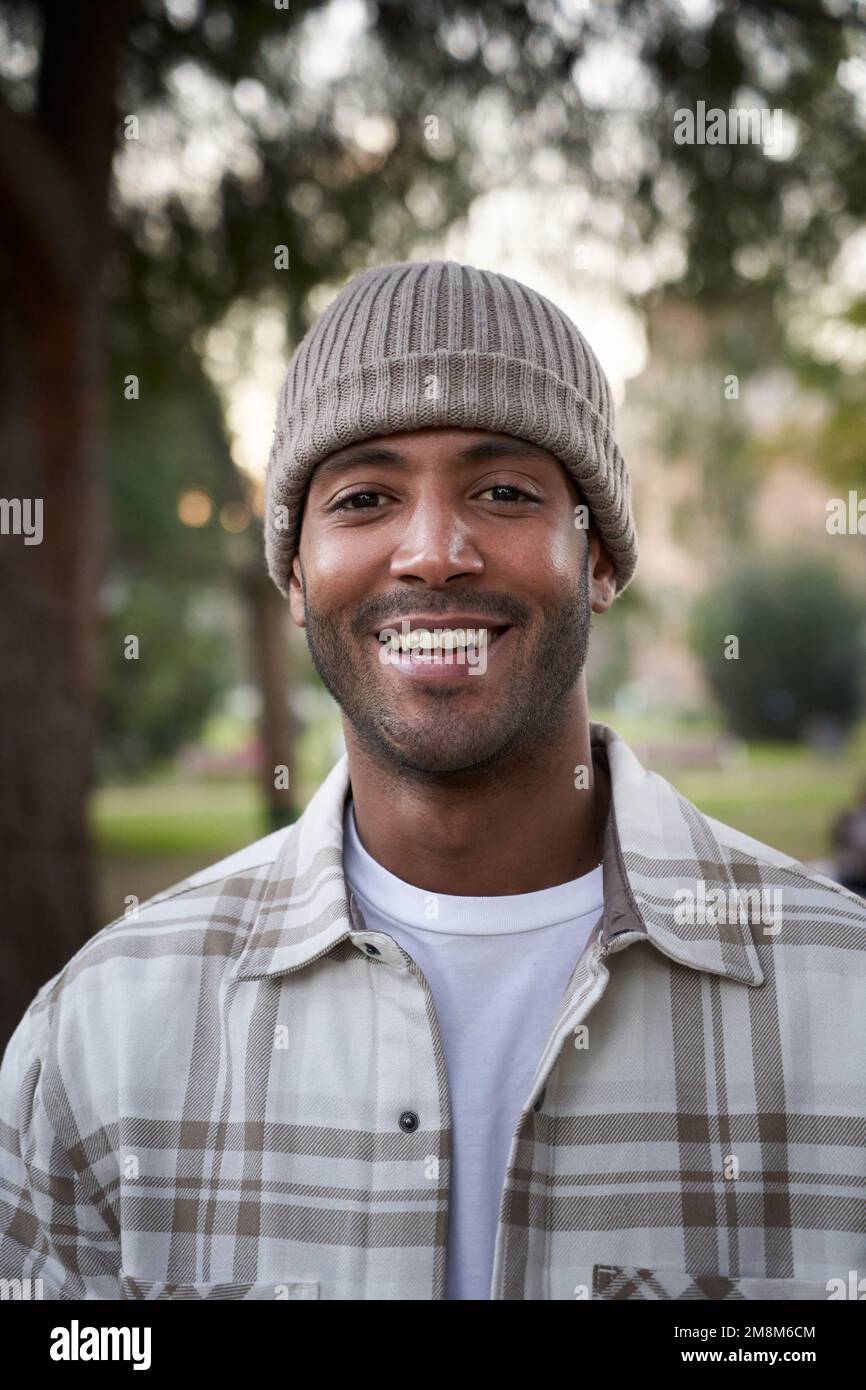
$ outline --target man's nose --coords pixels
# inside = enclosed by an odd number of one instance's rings
[[[417,578],[434,587],[442,586],[457,575],[478,574],[484,571],[484,560],[471,534],[471,527],[452,503],[442,499],[428,498],[418,502],[407,517],[402,536],[391,557],[390,570],[392,577],[403,579]]]

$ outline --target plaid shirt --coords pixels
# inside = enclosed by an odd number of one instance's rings
[[[350,775],[343,756],[296,824],[193,876],[97,934],[39,991],[9,1043],[0,1074],[0,1278],[41,1280],[44,1298],[443,1299],[449,1204],[450,1113],[444,1056],[429,986],[412,960],[388,935],[367,931],[342,873],[342,812]],[[604,848],[604,910],[572,975],[513,1138],[500,1211],[491,1299],[848,1297],[866,1270],[866,903],[795,860],[704,815],[641,762],[611,727],[592,723],[593,757],[608,760],[612,797]]]

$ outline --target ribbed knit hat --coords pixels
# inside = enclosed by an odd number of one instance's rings
[[[375,436],[446,426],[502,433],[537,444],[555,455],[578,482],[592,519],[616,567],[616,593],[623,592],[634,572],[638,556],[628,471],[615,439],[611,387],[592,349],[568,317],[545,297],[507,276],[452,262],[400,262],[365,270],[348,283],[304,337],[291,358],[280,394],[266,481],[265,538],[269,574],[287,597],[292,560],[298,546],[306,489],[316,465],[339,448]]]

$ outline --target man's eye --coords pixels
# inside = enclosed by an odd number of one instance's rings
[[[347,510],[369,510],[377,508],[363,506],[357,507],[348,505],[359,498],[374,498],[381,497],[384,495],[376,490],[364,489],[359,489],[340,498],[328,509],[333,512]]]
[[[513,485],[499,484],[501,485],[493,485],[485,490],[485,492],[498,492],[496,493],[508,492],[518,496],[496,499],[509,504],[513,504],[523,500],[537,501],[537,499],[527,492]]]

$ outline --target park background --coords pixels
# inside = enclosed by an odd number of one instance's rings
[[[608,723],[702,810],[809,862],[831,865],[833,823],[859,796],[866,774],[866,534],[828,529],[828,503],[866,497],[863,371],[866,360],[866,33],[863,6],[835,0],[729,3],[724,0],[534,0],[478,4],[347,0],[204,4],[194,0],[6,1],[0,10],[0,424],[3,497],[44,498],[43,544],[0,536],[0,874],[4,1040],[36,991],[94,931],[161,889],[296,817],[342,750],[341,722],[262,563],[262,483],[284,364],[307,327],[355,270],[406,258],[451,258],[514,275],[563,306],[598,351],[616,392],[619,438],[631,472],[641,557],[631,588],[593,627],[587,675],[591,717]],[[674,113],[699,104],[775,110],[773,138],[752,144],[677,144]],[[739,660],[724,658],[729,634],[740,639]]]

